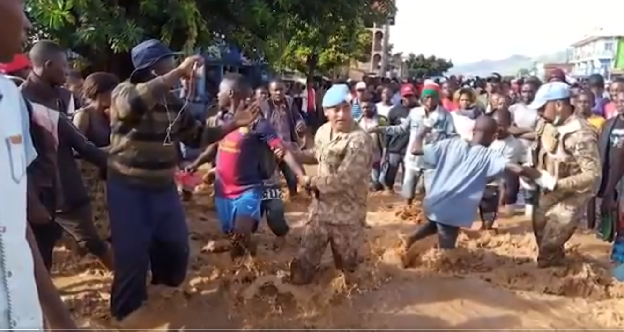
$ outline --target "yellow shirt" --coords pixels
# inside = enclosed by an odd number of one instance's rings
[[[602,116],[596,115],[595,114],[586,119],[593,127],[599,130],[601,129],[603,124],[606,120]]]

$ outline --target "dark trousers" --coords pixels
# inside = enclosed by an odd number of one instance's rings
[[[401,154],[387,152],[383,161],[382,164],[380,180],[382,184],[389,188],[393,188],[400,167],[405,174],[403,160],[405,156]]]
[[[284,203],[281,199],[273,199],[271,200],[266,200],[262,201],[261,206],[261,211],[262,215],[266,217],[268,227],[276,236],[281,237],[287,235],[290,229],[285,218]]]
[[[290,168],[283,160],[279,164],[280,171],[281,171],[286,181],[288,189],[290,194],[296,194],[297,192],[297,178],[293,171]]]
[[[440,223],[434,221],[428,220],[421,224],[412,236],[414,242],[428,237],[437,234],[438,236],[439,245],[440,249],[455,249],[457,240],[459,233],[459,227],[451,226]]]
[[[109,177],[107,184],[107,193],[114,262],[114,277],[112,285],[110,310],[115,319],[121,320],[139,308],[147,298],[146,282],[148,269],[151,269],[151,283],[175,287],[180,285],[185,279],[189,255],[188,231],[183,207],[173,181],[168,187],[158,189],[142,187],[128,183],[122,179]]]
[[[30,224],[36,242],[44,263],[47,269],[50,270],[53,262],[53,251],[56,244],[62,236],[62,227],[55,221],[56,205],[56,192],[54,188],[47,189],[41,189],[39,195],[39,200],[47,210],[51,217],[51,220],[45,224]]]

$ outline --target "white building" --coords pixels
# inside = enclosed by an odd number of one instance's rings
[[[573,64],[572,76],[587,76],[598,73],[606,77],[608,77],[613,66],[616,55],[618,42],[619,38],[624,38],[624,26],[610,28],[606,27],[595,29],[581,39],[571,45],[570,56],[569,62]]]

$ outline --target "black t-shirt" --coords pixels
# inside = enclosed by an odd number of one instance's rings
[[[387,152],[391,153],[404,154],[406,153],[407,148],[409,141],[409,132],[404,134],[398,135],[387,136],[386,140],[386,144]],[[406,119],[408,117],[410,110],[409,108],[403,105],[396,105],[389,111],[388,116],[388,122],[390,126],[400,125],[402,123],[402,119]]]

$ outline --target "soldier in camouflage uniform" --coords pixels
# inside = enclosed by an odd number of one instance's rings
[[[534,102],[528,106],[538,109],[543,119],[537,128],[538,140],[533,150],[533,161],[538,168],[547,172],[556,179],[552,190],[543,191],[532,221],[538,249],[537,267],[547,267],[561,264],[564,257],[564,246],[574,233],[583,215],[584,210],[593,195],[600,177],[601,167],[596,132],[587,121],[574,113],[574,109],[570,102],[570,90],[567,84],[559,82],[544,84],[538,91]]]
[[[367,209],[367,198],[369,181],[372,168],[373,150],[371,137],[358,126],[352,118],[349,100],[349,88],[345,85],[335,85],[326,92],[322,103],[329,122],[319,128],[315,136],[315,145],[313,151],[296,153],[302,163],[318,164],[317,176],[301,178],[302,184],[316,193],[316,199],[310,204],[308,219],[303,232],[301,247],[297,256],[291,264],[291,281],[296,284],[306,284],[312,282],[314,275],[320,264],[322,256],[328,244],[330,244],[336,268],[342,270],[349,282],[358,265],[358,251],[362,243]]]

